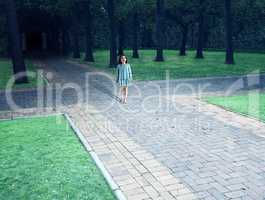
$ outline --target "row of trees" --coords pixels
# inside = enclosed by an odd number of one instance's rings
[[[185,56],[188,43],[196,48],[196,58],[204,58],[203,50],[207,42],[217,43],[217,38],[209,39],[213,32],[222,35],[226,50],[225,64],[234,64],[233,51],[233,39],[236,39],[253,24],[258,28],[264,26],[264,12],[265,4],[264,0],[240,0],[236,1],[228,0],[118,0],[99,0],[95,1],[87,0],[6,0],[6,12],[8,15],[9,39],[12,49],[12,55],[14,62],[14,73],[21,72],[25,69],[22,57],[17,18],[16,9],[20,18],[19,23],[25,32],[32,25],[29,19],[34,18],[42,22],[43,29],[46,30],[49,36],[49,49],[59,51],[59,42],[61,38],[62,47],[61,51],[65,54],[72,52],[74,58],[80,58],[80,47],[85,46],[85,61],[94,62],[93,51],[93,46],[97,43],[107,43],[110,50],[110,67],[116,66],[117,59],[117,54],[123,54],[123,49],[129,45],[133,50],[133,58],[139,58],[138,48],[143,47],[147,47],[156,48],[156,54],[155,61],[164,61],[163,49],[167,47],[166,43],[179,43],[179,55]],[[23,82],[27,81],[26,77],[23,77],[16,82]],[[246,14],[246,9],[251,12]],[[176,34],[176,32],[181,33],[181,36]],[[222,31],[213,31],[217,29]]]
[[[182,36],[182,40],[180,50],[180,55],[182,56],[186,55],[186,44],[188,32],[188,28],[189,24],[194,23],[198,23],[197,48],[196,58],[203,58],[203,50],[205,38],[204,39],[205,31],[205,12],[209,11],[218,14],[216,9],[211,8],[207,8],[208,5],[213,6],[217,4],[211,5],[211,1],[204,0],[194,1],[193,0],[187,1],[168,1],[170,7],[168,8],[165,7],[165,0],[156,0],[155,32],[156,44],[156,54],[155,61],[164,61],[163,50],[164,47],[165,29],[166,20],[171,20],[178,24],[181,28],[183,32]],[[225,36],[226,46],[226,53],[225,64],[234,64],[233,49],[232,26],[231,0],[225,0],[222,2],[224,5],[224,21],[226,37]],[[117,50],[116,41],[116,13],[115,15],[116,7],[115,0],[108,0],[108,6],[109,26],[111,31],[110,38],[110,66],[116,66],[116,54]],[[134,28],[133,35],[134,40],[133,43],[133,58],[139,58],[137,40],[138,36],[138,8],[142,1],[135,1],[130,3],[132,4],[131,8],[133,11],[134,20],[133,27]],[[119,54],[123,53],[122,49],[123,45],[123,30],[119,31]],[[173,8],[175,11],[172,12]]]

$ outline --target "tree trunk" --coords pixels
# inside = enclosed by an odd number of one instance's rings
[[[138,19],[138,13],[136,12],[134,13],[133,24],[133,56],[131,57],[135,58],[139,58],[138,47],[138,28],[139,24]]]
[[[142,38],[142,47],[148,48],[152,48],[154,44],[153,40],[152,39],[152,30],[148,29],[145,27],[144,28]]]
[[[124,55],[124,37],[125,33],[124,35],[124,30],[123,26],[125,25],[123,23],[120,19],[119,24],[119,42],[118,55]]]
[[[80,15],[78,7],[79,7],[79,2],[77,1],[74,2],[74,6],[73,10],[74,8],[73,21],[72,29],[73,45],[73,58],[77,58],[77,59],[81,58],[79,42],[79,37],[80,31],[79,20],[80,22],[79,17],[80,19],[79,15]]]
[[[92,18],[90,8],[90,2],[89,0],[87,7],[87,18],[86,35],[86,46],[85,57],[85,61],[92,62],[94,62],[93,51],[93,45],[92,28]]]
[[[81,58],[80,50],[79,41],[79,34],[77,30],[73,30],[73,58]]]
[[[191,47],[194,48],[194,24],[192,24],[191,31]]]
[[[17,19],[16,9],[14,0],[6,0],[6,7],[8,19],[8,28],[9,36],[11,47],[11,51],[13,67],[13,71],[15,78],[15,83],[19,84],[22,83],[27,83],[28,79],[26,73],[26,68],[25,64],[21,47],[21,43],[19,33],[19,31]],[[17,76],[20,72],[21,74],[22,75]]]
[[[60,45],[59,41],[60,33],[58,30],[54,29],[53,34],[53,49],[56,54],[60,52]]]
[[[163,43],[164,39],[163,36],[164,18],[164,0],[156,0],[156,47],[157,45],[156,56],[155,61],[164,61],[163,52]]]
[[[204,14],[203,0],[200,0],[199,17],[199,25],[198,36],[197,47],[196,58],[199,58],[200,59],[204,57],[203,55],[203,51],[204,35],[204,16],[203,12]]]
[[[234,64],[233,47],[232,30],[232,22],[231,5],[231,0],[225,0],[225,24],[226,42],[226,54],[225,63],[228,64]]]
[[[69,55],[70,43],[69,33],[67,29],[64,29],[62,33],[62,51],[63,55],[67,56]]]
[[[86,32],[86,44],[85,57],[85,61],[92,62],[96,61],[94,60],[93,51],[93,44],[91,29],[87,27]]]
[[[50,30],[48,30],[47,35],[47,49],[50,53],[51,52],[53,51],[52,38],[52,31]]]
[[[185,56],[186,54],[186,45],[187,41],[188,29],[188,25],[183,25],[182,28],[182,39],[180,49],[179,55],[181,56]]]
[[[109,19],[110,37],[110,60],[109,67],[116,67],[117,63],[117,52],[116,29],[115,9],[114,0],[108,0],[108,13]]]

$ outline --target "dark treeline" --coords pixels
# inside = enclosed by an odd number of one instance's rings
[[[149,48],[156,49],[155,61],[163,61],[163,49],[176,49],[178,55],[186,56],[186,49],[196,49],[195,57],[201,60],[204,56],[202,51],[206,48],[226,49],[225,63],[233,65],[233,49],[264,50],[265,42],[265,0],[148,0],[11,0],[1,1],[0,25],[0,53],[11,56],[20,54],[16,48],[20,48],[25,52],[44,51],[67,55],[71,54],[76,58],[80,58],[80,51],[85,52],[85,61],[94,62],[93,49],[98,48],[110,48],[110,66],[115,66],[117,54],[122,54],[125,48],[133,49],[133,57],[139,57],[138,48]],[[18,37],[14,34],[16,28],[12,11],[12,1],[15,7],[17,18],[17,29],[19,33]],[[20,44],[16,43],[20,40]]]
[[[223,10],[225,5],[226,0],[163,0],[165,5],[164,43],[164,47],[174,49],[179,48],[183,42],[182,38],[186,36],[186,44],[188,48],[196,48],[198,44],[198,37],[204,34],[204,42],[203,46],[207,48],[216,48],[220,49],[225,48],[225,23]],[[66,37],[65,31],[70,31],[74,19],[71,19],[75,11],[74,5],[75,0],[16,0],[20,27],[20,31],[27,32],[36,31],[36,29],[47,32],[52,32],[56,38],[56,31],[62,31]],[[138,24],[138,29],[139,35],[137,36],[138,42],[140,48],[155,48],[156,34],[156,0],[112,0],[115,4],[115,16],[117,23],[114,28],[118,35],[119,27],[119,21],[123,22],[123,28],[125,37],[123,46],[127,48],[132,48],[135,39],[134,36],[135,23]],[[237,49],[264,49],[264,44],[265,32],[264,30],[265,18],[264,14],[265,4],[264,0],[231,0],[232,7],[233,23],[233,31],[234,47]],[[108,0],[90,0],[90,10],[88,5],[89,0],[79,0],[81,8],[80,15],[82,10],[84,15],[78,17],[77,22],[81,27],[80,33],[81,40],[85,40],[85,31],[92,28],[93,44],[95,48],[108,48],[110,44],[109,36],[111,32],[109,28]],[[1,51],[6,47],[5,28],[5,12],[0,12],[0,41]],[[89,19],[91,15],[93,19],[93,25],[89,28]],[[202,25],[205,30],[201,30]],[[84,41],[79,43],[84,45]],[[0,11],[4,11],[2,7]],[[201,22],[203,19],[203,26]]]

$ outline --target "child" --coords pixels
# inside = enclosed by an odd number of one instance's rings
[[[132,79],[132,73],[130,64],[128,64],[128,60],[126,56],[124,55],[120,55],[119,57],[119,61],[117,67],[117,77],[116,82],[119,83],[120,87],[120,101],[123,103],[127,103],[128,91],[128,87],[129,83]]]

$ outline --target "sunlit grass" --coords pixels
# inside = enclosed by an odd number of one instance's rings
[[[107,200],[114,200],[115,198],[105,180],[97,168],[94,162],[79,141],[63,116],[42,117],[38,118],[19,119],[7,121],[0,121],[0,199],[10,200],[17,199],[32,199],[36,200],[51,199]]]
[[[232,96],[218,97],[220,96],[207,97],[205,100],[210,103],[216,105],[220,106],[228,110],[239,113],[244,115],[253,117],[260,120],[265,121],[265,93],[253,92],[251,92],[245,95]]]

